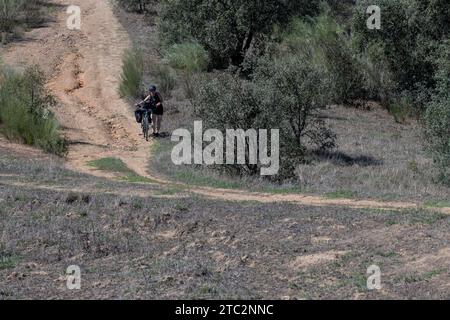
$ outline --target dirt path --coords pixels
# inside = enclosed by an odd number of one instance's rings
[[[145,166],[148,155],[148,145],[139,142],[139,129],[135,123],[130,106],[121,99],[117,92],[121,70],[123,51],[131,46],[127,33],[121,27],[113,13],[111,4],[105,0],[79,0],[69,2],[82,8],[82,29],[76,33],[76,37],[69,52],[63,57],[57,74],[49,85],[53,93],[62,103],[63,107],[57,112],[61,122],[66,129],[66,134],[71,144],[70,150],[67,161],[68,166],[72,169],[89,173],[95,173],[86,165],[87,161],[104,157],[119,157],[129,166],[140,174],[146,174],[140,168]],[[64,27],[65,15],[61,15],[59,25]]]
[[[315,206],[340,206],[353,208],[404,209],[419,208],[420,204],[401,202],[383,202],[368,200],[336,199],[327,199],[317,196],[295,194],[283,195],[266,194],[235,190],[225,190],[201,187],[193,187],[169,181],[146,170],[150,154],[150,145],[143,142],[139,129],[134,120],[131,106],[118,96],[119,77],[121,70],[123,52],[132,45],[127,34],[114,15],[112,6],[108,0],[55,0],[59,5],[79,5],[82,10],[82,27],[80,31],[69,31],[66,27],[67,16],[64,11],[59,14],[58,21],[40,33],[48,39],[41,39],[42,47],[33,42],[27,47],[20,46],[6,53],[6,61],[15,57],[25,49],[37,60],[52,57],[58,62],[48,86],[61,103],[61,107],[55,110],[60,121],[71,144],[66,165],[73,170],[104,177],[112,176],[95,170],[87,165],[87,161],[107,157],[120,158],[130,168],[140,175],[154,180],[163,185],[187,187],[191,192],[211,198],[236,201],[278,202],[282,201]],[[450,213],[450,208],[443,208],[442,212]]]

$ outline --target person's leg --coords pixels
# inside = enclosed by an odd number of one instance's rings
[[[154,134],[158,134],[158,129],[159,115],[154,114],[153,117],[154,121],[153,119],[154,129]]]
[[[156,134],[157,130],[156,132],[156,125],[157,119],[156,121],[157,116],[155,114],[151,114],[152,124],[152,128],[153,134]]]
[[[163,116],[162,115],[158,115],[157,118],[158,118],[157,129],[157,133],[159,134],[161,129],[162,119]]]

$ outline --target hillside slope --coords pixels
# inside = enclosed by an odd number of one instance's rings
[[[22,44],[11,48],[2,54],[6,63],[12,64],[35,63],[41,65],[50,77],[49,88],[61,103],[55,110],[70,144],[70,151],[66,161],[70,168],[84,172],[93,172],[86,163],[90,160],[112,156],[120,158],[136,171],[145,173],[145,168],[148,157],[148,146],[138,142],[139,136],[139,129],[134,120],[130,105],[121,100],[117,91],[124,50],[131,46],[126,31],[122,29],[113,13],[112,4],[108,1],[82,0],[75,1],[57,0],[55,4],[65,7],[69,5],[77,5],[81,7],[82,26],[80,31],[69,31],[66,26],[67,15],[64,10],[60,10],[56,20],[44,29],[34,30],[30,35],[30,39]],[[22,56],[23,51],[27,53],[26,57]]]

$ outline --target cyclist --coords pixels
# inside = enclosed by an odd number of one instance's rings
[[[149,89],[149,95],[142,101],[135,106],[141,106],[141,109],[139,109],[135,112],[141,112],[145,109],[150,110],[153,130],[153,135],[157,137],[160,135],[160,131],[161,127],[162,117],[164,113],[163,103],[163,99],[161,95],[157,90],[156,86],[152,85]]]

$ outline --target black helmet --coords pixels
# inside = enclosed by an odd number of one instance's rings
[[[157,87],[155,85],[151,85],[149,88],[149,91],[152,92],[156,92],[157,91]]]

